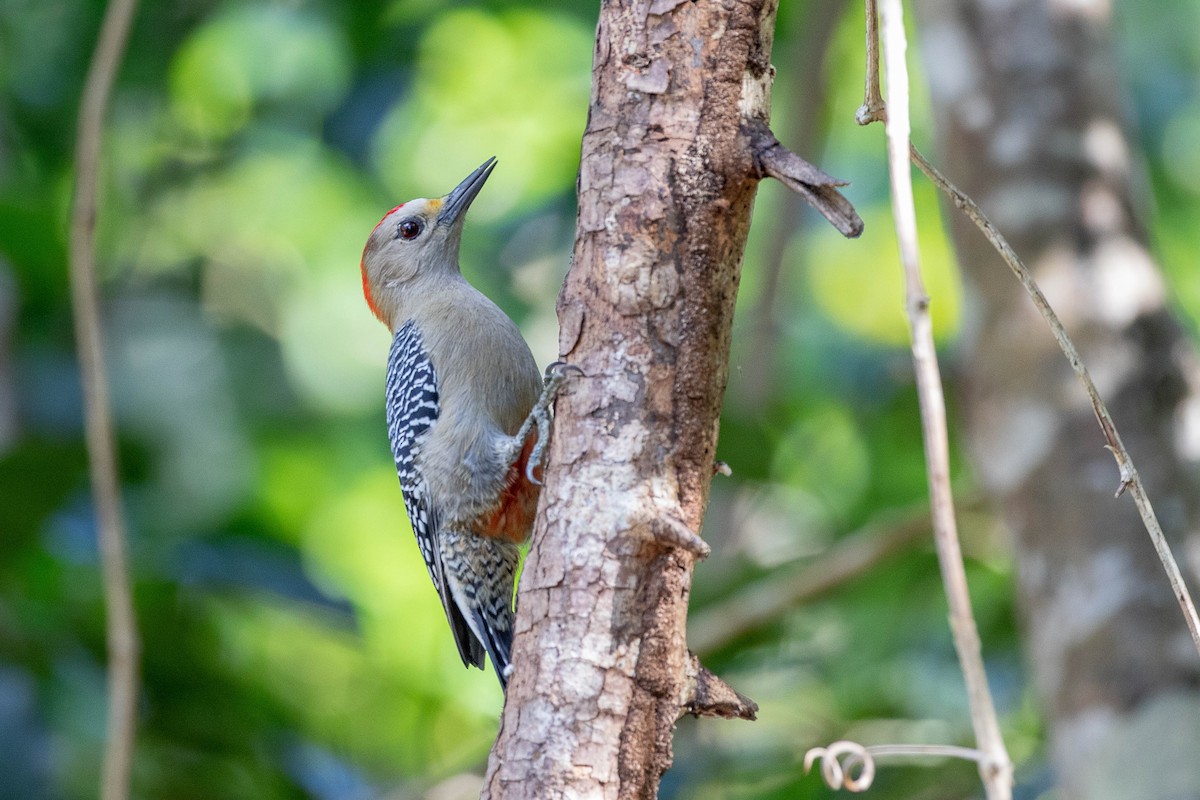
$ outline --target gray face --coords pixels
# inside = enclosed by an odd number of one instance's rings
[[[392,313],[398,302],[394,294],[416,279],[458,270],[458,251],[465,214],[497,163],[494,158],[487,161],[473,172],[445,197],[432,199],[421,198],[407,202],[388,213],[371,233],[364,251],[362,262],[364,289],[368,303],[376,316],[390,326]]]

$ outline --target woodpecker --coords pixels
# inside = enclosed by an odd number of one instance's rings
[[[513,595],[519,543],[526,541],[532,527],[540,485],[537,472],[549,433],[548,409],[562,376],[551,368],[544,384],[531,351],[513,321],[460,274],[459,252],[465,214],[497,163],[491,157],[445,197],[411,200],[389,211],[370,234],[361,261],[363,291],[370,310],[393,334],[386,375],[386,420],[391,447],[409,520],[465,666],[484,668],[485,651],[505,689],[509,675],[514,614]]]

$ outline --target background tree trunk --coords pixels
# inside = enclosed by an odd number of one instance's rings
[[[486,775],[484,797],[655,797],[660,777],[670,763],[673,723],[695,700],[697,667],[685,648],[685,621],[694,559],[704,548],[697,538],[714,469],[718,417],[727,377],[732,316],[758,170],[747,125],[765,126],[773,71],[769,62],[776,6],[775,0],[735,3],[611,0],[602,4],[594,57],[592,102],[582,148],[575,258],[559,301],[560,357],[583,370],[558,399],[553,446],[537,527],[520,587],[513,674],[500,733]]]
[[[1166,307],[1166,292],[1138,219],[1143,182],[1125,132],[1107,13],[1095,4],[922,0],[920,31],[946,175],[977,201],[1029,264],[1089,365],[1189,576],[1194,581],[1200,514],[1195,462],[1200,453],[1200,399],[1195,354]],[[1113,500],[1118,475],[1085,396],[1023,291],[972,224],[951,211],[960,262],[975,294],[961,361],[963,406],[968,440],[978,477],[1000,506],[1013,533],[1026,649],[1050,727],[1053,763],[1068,798],[1200,797],[1200,764],[1194,753],[1200,734],[1200,664],[1166,580],[1130,499]]]

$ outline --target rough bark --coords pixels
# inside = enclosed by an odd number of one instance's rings
[[[671,761],[671,732],[681,712],[751,715],[754,707],[704,672],[685,648],[685,620],[694,560],[707,550],[698,536],[713,473],[719,412],[726,383],[733,310],[757,178],[766,172],[762,152],[773,69],[769,63],[776,1],[698,2],[691,0],[611,0],[602,4],[594,60],[590,115],[582,146],[577,234],[573,265],[559,299],[560,357],[583,370],[558,399],[553,443],[534,542],[520,583],[513,673],[501,727],[485,781],[485,798],[651,798]]]
[[[1195,354],[1167,309],[1165,287],[1147,247],[1138,201],[1144,190],[1123,122],[1106,6],[1029,0],[1000,4],[978,0],[922,0],[921,31],[945,173],[978,202],[1028,263],[1087,361],[1186,569],[1186,536],[1191,535],[1193,560],[1200,516],[1195,463],[1200,454],[1200,389]],[[1014,536],[1019,596],[1034,680],[1047,712],[1054,765],[1067,798],[1200,797],[1200,764],[1193,755],[1200,732],[1200,664],[1132,501],[1113,499],[1118,477],[1087,400],[1029,302],[975,227],[956,216],[953,226],[960,261],[972,291],[972,318],[961,361],[963,407],[971,455],[984,488],[996,499]]]

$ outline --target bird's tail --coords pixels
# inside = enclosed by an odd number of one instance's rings
[[[475,638],[482,644],[493,664],[502,687],[506,689],[509,674],[514,621],[513,592],[519,555],[517,546],[511,542],[452,530],[442,530],[441,535],[442,560],[447,583],[453,599]]]

